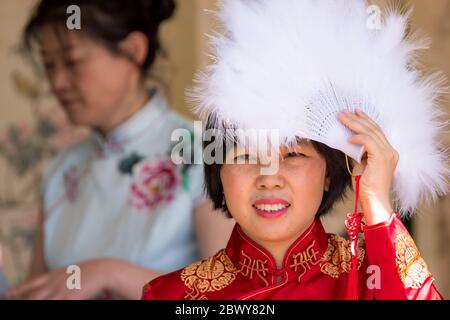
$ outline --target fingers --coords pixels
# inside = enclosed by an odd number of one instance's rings
[[[349,140],[350,143],[361,144],[365,146],[369,154],[374,155],[376,150],[375,147],[378,146],[381,153],[388,157],[389,160],[396,164],[399,162],[399,154],[388,141],[381,128],[365,113],[358,109],[356,109],[356,113],[343,113],[339,115],[339,118],[343,124],[356,133],[356,135]],[[371,139],[375,140],[375,144],[368,141]],[[371,147],[371,150],[367,149]]]
[[[375,131],[381,131],[381,129],[376,122],[372,119],[365,113],[361,110],[357,108],[355,110],[355,114],[360,117],[366,120],[368,126]]]
[[[43,287],[38,287],[35,289],[31,291],[26,292],[22,297],[25,299],[30,300],[49,300],[53,298],[55,298],[55,291],[53,287],[49,286],[41,286]]]
[[[26,295],[30,292],[45,284],[47,281],[47,275],[44,275],[37,277],[23,284],[11,289],[7,292],[6,296],[10,298],[17,297],[22,295]]]
[[[388,145],[387,140],[382,132],[380,127],[372,120],[365,114],[361,111],[357,111],[357,113],[340,113],[339,118],[342,123],[351,130],[357,134],[365,134],[372,137],[377,140],[377,144],[381,146],[387,147]]]
[[[62,285],[56,283],[50,279],[49,275],[45,275],[34,279],[28,282],[9,291],[6,296],[11,299],[16,298],[20,299],[33,300],[39,300],[62,299],[63,297],[62,292],[58,285]]]
[[[359,114],[351,113],[343,113],[339,114],[339,118],[343,124],[355,133],[348,141],[349,143],[363,145],[369,158],[378,157],[389,154],[391,153],[392,147],[388,143],[381,130],[375,123],[368,120],[368,116],[364,115],[364,117],[360,111]]]
[[[377,140],[370,136],[365,134],[354,134],[348,141],[349,143],[363,145],[368,155],[368,156],[373,155],[375,155],[385,148],[382,147],[384,146],[380,146]]]
[[[357,108],[356,109],[356,113],[360,118],[365,120],[366,124],[375,132],[380,139],[385,145],[390,146],[390,144],[383,131],[379,125],[365,113],[361,110]]]

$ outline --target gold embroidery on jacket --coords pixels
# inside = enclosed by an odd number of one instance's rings
[[[301,277],[309,270],[315,265],[317,265],[320,261],[318,256],[320,251],[314,250],[315,239],[308,248],[303,251],[293,255],[293,263],[289,266],[296,272],[299,267],[302,269],[298,277],[298,281],[300,281]]]
[[[192,285],[191,291],[186,291],[186,295],[184,297],[185,300],[207,300],[207,297],[203,294],[201,294],[199,287],[199,279],[196,279]]]
[[[250,279],[254,278],[253,277],[253,273],[257,273],[256,274],[265,284],[268,287],[269,283],[266,278],[266,277],[268,273],[268,269],[266,265],[268,261],[266,260],[257,259],[253,259],[242,251],[241,253],[244,258],[244,261],[239,263],[241,266],[239,271],[244,277],[248,277]]]
[[[328,247],[321,260],[320,266],[323,273],[331,277],[335,278],[339,278],[343,272],[349,272],[351,268],[351,256],[350,241],[341,237],[337,235],[331,234],[328,238]],[[364,243],[364,239],[358,239],[358,269],[360,268],[365,254]]]
[[[190,265],[184,268],[181,273],[181,279],[187,287],[192,290],[186,292],[185,299],[206,299],[206,296],[201,294],[208,292],[212,292],[222,290],[235,280],[237,271],[233,264],[223,249],[218,252],[217,254],[212,257]]]
[[[407,288],[419,289],[427,278],[431,275],[428,270],[425,262],[421,256],[410,235],[406,233],[401,233],[396,236],[395,242],[396,246],[396,264],[398,272],[402,281]]]

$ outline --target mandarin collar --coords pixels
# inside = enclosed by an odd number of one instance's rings
[[[277,269],[275,260],[270,252],[247,236],[239,225],[240,224],[236,224],[226,248],[227,254],[242,276],[246,277],[251,281],[257,282],[261,285],[268,286],[280,281],[279,277],[289,275],[288,279],[301,281],[302,277],[316,265],[317,265],[328,247],[328,237],[319,218],[316,218],[303,234],[296,239],[287,250],[283,259],[281,268]]]

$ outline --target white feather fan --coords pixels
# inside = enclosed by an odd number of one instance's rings
[[[225,28],[224,34],[211,37],[215,52],[215,61],[197,80],[197,84],[189,94],[194,100],[194,111],[203,119],[211,115],[217,120],[216,127],[221,128],[230,123],[241,129],[279,129],[281,143],[289,143],[300,137],[315,140],[342,151],[360,162],[362,149],[347,143],[351,132],[336,120],[337,113],[342,109],[353,110],[357,107],[363,110],[383,128],[385,134],[400,156],[393,183],[394,199],[401,213],[405,214],[415,209],[420,201],[446,193],[448,172],[445,155],[440,150],[436,140],[437,133],[442,125],[437,118],[439,114],[437,100],[442,92],[443,77],[439,74],[425,76],[413,65],[418,51],[427,48],[427,42],[413,37],[405,37],[408,26],[408,13],[388,12],[380,29],[371,29],[366,25],[369,18],[366,1],[359,0],[223,0],[219,17]]]

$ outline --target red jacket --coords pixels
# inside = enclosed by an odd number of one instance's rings
[[[281,268],[277,269],[274,259],[269,252],[246,236],[237,223],[226,248],[209,258],[153,280],[143,288],[143,299],[171,300],[176,299],[299,299],[345,299],[351,263],[350,242],[339,236],[326,233],[319,219],[316,219],[312,225],[292,244],[286,253]],[[443,299],[432,282],[434,281],[412,239],[395,212],[387,222],[363,227],[365,240],[360,240],[358,252],[359,299]]]

